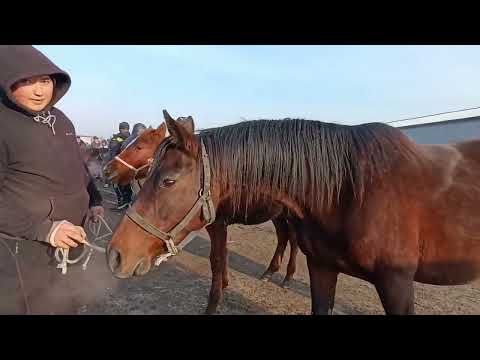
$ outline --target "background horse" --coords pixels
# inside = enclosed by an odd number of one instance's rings
[[[173,245],[160,236],[180,222],[196,202],[208,203],[203,194],[207,183],[217,218],[211,227],[233,218],[246,217],[255,208],[281,208],[295,228],[300,249],[306,256],[310,279],[312,314],[327,314],[333,309],[337,277],[340,272],[368,281],[374,285],[387,314],[412,314],[414,310],[413,281],[438,285],[464,284],[478,278],[480,271],[480,184],[480,140],[447,145],[418,145],[399,130],[384,124],[376,123],[348,126],[303,120],[251,121],[215,129],[195,135],[192,126],[182,126],[166,118],[171,136],[160,145],[149,177],[130,215],[122,220],[109,246],[108,253],[109,266],[115,275],[125,277],[148,272],[154,257],[171,251]],[[203,208],[172,240],[178,245],[189,233],[205,226],[211,218]],[[212,241],[212,275],[217,280],[226,261],[225,241],[218,243]],[[145,231],[135,220],[135,214],[156,229]]]
[[[148,129],[118,155],[121,161],[113,159],[105,166],[104,171],[105,175],[114,183],[125,185],[135,180],[143,182],[147,175],[149,168],[149,162],[153,157],[156,149],[165,138],[166,132],[166,124],[162,123],[157,129]],[[272,278],[273,274],[279,270],[288,241],[290,244],[290,257],[288,262],[286,275],[282,283],[282,287],[288,287],[290,281],[291,281],[296,270],[296,259],[298,250],[291,225],[281,213],[279,212],[272,214],[250,214],[248,224],[259,224],[271,220],[275,228],[278,240],[278,243],[273,256],[267,269],[261,277],[264,281]],[[207,229],[212,242],[219,242],[223,237],[227,235],[227,226],[234,223],[230,221],[223,224],[223,228],[219,226]],[[190,117],[185,118],[181,117],[176,120],[179,124],[186,125],[194,120]],[[240,223],[245,224],[244,219],[236,219]]]

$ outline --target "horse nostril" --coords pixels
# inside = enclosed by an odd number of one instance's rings
[[[108,254],[108,265],[112,273],[116,273],[120,267],[121,263],[121,256],[119,252],[115,249],[114,248],[110,248]]]

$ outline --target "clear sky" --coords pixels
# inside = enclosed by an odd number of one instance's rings
[[[480,106],[480,46],[179,46],[108,46],[50,45],[36,47],[72,76],[71,89],[58,105],[74,122],[78,134],[108,136],[117,130],[119,121],[128,121],[132,127],[136,121],[157,127],[163,120],[162,109],[167,109],[173,117],[193,115],[197,129],[230,124],[246,119],[295,117],[348,124],[355,124],[374,121],[386,122],[399,119]]]

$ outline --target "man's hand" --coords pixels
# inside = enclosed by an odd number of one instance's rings
[[[88,218],[89,221],[90,219],[95,223],[99,221],[99,216],[104,217],[104,208],[101,206],[93,206],[93,207],[89,209]]]
[[[59,247],[64,249],[68,249],[72,247],[77,247],[79,243],[83,243],[86,239],[86,233],[82,227],[71,224],[70,222],[64,221],[53,231],[49,240],[50,244],[55,247]]]

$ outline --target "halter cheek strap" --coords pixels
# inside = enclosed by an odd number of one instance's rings
[[[206,222],[205,227],[215,221],[216,214],[210,190],[211,172],[209,159],[203,141],[201,141],[203,172],[203,186],[200,190],[198,199],[190,210],[181,221],[168,232],[159,229],[148,221],[131,207],[126,212],[127,217],[148,233],[164,242],[168,250],[168,252],[157,257],[154,265],[158,265],[169,257],[177,254],[188,242],[182,241],[176,246],[174,242],[175,238],[190,222],[196,215],[201,208],[203,217]]]

